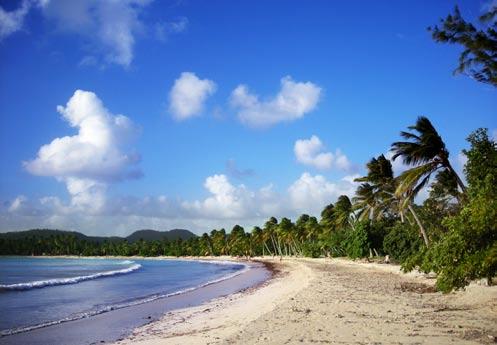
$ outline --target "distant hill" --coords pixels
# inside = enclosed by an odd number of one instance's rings
[[[161,231],[146,229],[148,230],[139,230],[124,238],[115,236],[108,237],[90,236],[85,235],[79,232],[50,229],[31,229],[31,230],[0,233],[0,238],[11,239],[20,239],[34,237],[48,238],[52,236],[61,235],[71,235],[76,236],[77,239],[101,243],[107,240],[112,242],[123,241],[125,238],[129,242],[134,242],[142,239],[146,241],[159,240],[166,239],[172,241],[180,238],[186,240],[197,236],[190,231],[183,229],[174,229],[167,231]]]
[[[146,241],[160,240],[165,239],[172,241],[179,239],[186,240],[197,236],[188,230],[182,229],[174,229],[167,231],[161,231],[146,229],[136,231],[127,237],[128,242],[134,242],[142,239]]]

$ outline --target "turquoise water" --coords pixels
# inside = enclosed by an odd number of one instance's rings
[[[190,291],[234,276],[245,270],[245,265],[233,263],[229,263],[170,260],[76,259],[50,258],[9,257],[0,259],[0,304],[2,312],[0,316],[0,332],[4,335],[17,333],[64,322],[93,316],[112,310],[119,309]]]

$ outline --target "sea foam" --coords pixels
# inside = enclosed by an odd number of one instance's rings
[[[72,277],[64,278],[57,278],[45,280],[27,282],[23,283],[9,284],[0,284],[0,291],[21,290],[28,290],[36,288],[42,288],[52,286],[72,284],[76,284],[84,281],[107,277],[118,275],[127,274],[137,270],[143,267],[139,264],[134,264],[127,268],[117,270],[107,271],[97,273],[89,275]],[[133,263],[130,260],[129,263]]]
[[[216,265],[226,265],[241,266],[242,268],[230,274],[225,275],[215,279],[210,280],[201,284],[169,293],[153,295],[136,299],[131,301],[102,306],[99,308],[93,310],[80,313],[61,319],[24,327],[20,327],[11,329],[1,330],[0,335],[3,336],[25,332],[58,324],[90,317],[111,311],[125,308],[155,301],[161,299],[183,294],[214,284],[233,278],[250,270],[253,266],[243,263],[236,263],[228,261],[200,260],[195,262],[218,264]],[[131,267],[138,266],[142,266],[138,264]],[[184,260],[176,260],[180,262]]]

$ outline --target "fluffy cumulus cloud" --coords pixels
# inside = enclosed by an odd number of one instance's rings
[[[169,109],[174,118],[178,120],[183,120],[200,115],[204,107],[204,104],[208,97],[214,93],[217,88],[215,83],[211,80],[198,78],[194,73],[188,72],[183,72],[178,79],[176,79],[172,88],[169,94]]]
[[[306,172],[288,188],[288,196],[293,209],[302,212],[307,212],[313,214],[317,214],[328,204],[335,201],[341,195],[345,195],[352,197],[358,184],[352,181],[358,176],[347,176],[336,182],[331,182],[321,175],[316,175],[314,176]]]
[[[226,175],[214,175],[209,177],[205,180],[204,187],[208,190],[211,195],[202,201],[184,202],[183,205],[186,209],[198,214],[203,217],[210,218],[231,218],[244,217],[248,214],[252,201],[255,197],[255,194],[247,189],[243,184],[236,187],[230,183]]]
[[[295,142],[294,149],[295,156],[298,162],[307,165],[312,166],[318,169],[327,169],[336,168],[345,171],[349,171],[352,167],[352,165],[347,157],[338,149],[337,149],[335,153],[329,152],[325,152],[325,148],[319,137],[314,135],[309,139],[300,139]]]
[[[26,170],[34,175],[55,177],[57,180],[65,182],[69,193],[72,197],[71,202],[72,206],[96,211],[105,205],[105,191],[108,183],[129,178],[135,178],[141,176],[141,171],[135,167],[141,158],[138,153],[127,150],[131,141],[139,131],[129,118],[123,115],[114,115],[107,110],[96,94],[87,91],[77,90],[65,106],[58,106],[57,110],[71,127],[78,129],[78,134],[57,138],[40,148],[36,158],[23,163]]]
[[[231,93],[231,103],[238,113],[238,117],[242,123],[252,127],[268,127],[281,122],[293,121],[302,117],[316,108],[322,92],[321,88],[311,82],[296,82],[289,75],[281,79],[281,88],[277,95],[267,100],[260,100],[258,96],[251,93],[246,85],[240,85]]]

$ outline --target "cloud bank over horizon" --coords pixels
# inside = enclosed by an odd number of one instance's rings
[[[164,195],[141,197],[122,197],[104,198],[98,209],[91,212],[73,207],[73,203],[67,204],[55,197],[44,197],[37,200],[21,195],[0,207],[0,216],[5,226],[9,226],[15,230],[33,227],[51,227],[78,230],[90,234],[101,234],[102,229],[106,229],[106,234],[118,234],[123,235],[139,228],[147,228],[167,229],[177,227],[188,228],[199,234],[215,228],[225,227],[229,231],[236,223],[245,226],[249,231],[252,226],[260,225],[271,216],[296,218],[304,212],[318,217],[324,207],[344,194],[352,198],[356,185],[353,181],[356,175],[345,176],[337,182],[332,182],[322,175],[315,175],[305,172],[282,192],[277,191],[272,184],[253,190],[242,184],[234,185],[225,174],[210,175],[205,179],[204,186],[209,195],[203,199],[191,200],[171,199]],[[94,203],[99,196],[86,194],[87,202]]]

